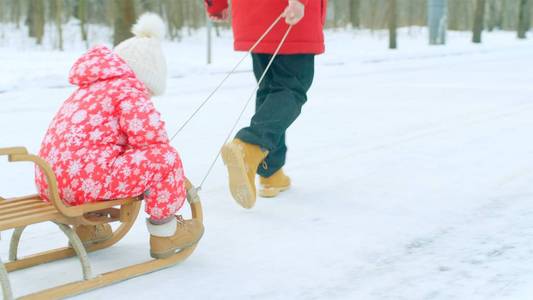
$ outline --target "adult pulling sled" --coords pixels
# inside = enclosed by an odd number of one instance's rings
[[[0,232],[7,230],[14,229],[11,239],[8,262],[4,263],[0,260],[0,281],[3,293],[3,299],[8,300],[14,299],[8,275],[10,272],[78,255],[82,266],[83,280],[73,282],[24,296],[18,299],[57,299],[75,295],[141,275],[172,266],[188,258],[195,250],[197,245],[179,250],[172,256],[164,259],[151,260],[99,275],[93,275],[91,267],[87,253],[111,247],[123,238],[130,230],[138,216],[142,198],[130,198],[113,200],[70,207],[64,204],[59,196],[56,177],[48,163],[39,157],[30,154],[23,146],[14,148],[0,148],[0,156],[7,156],[10,162],[31,162],[38,166],[45,175],[49,186],[51,203],[46,203],[37,195],[33,195],[8,199],[0,198]],[[18,257],[18,247],[22,233],[27,226],[44,222],[54,222],[69,240],[69,246],[48,251],[21,258]],[[79,225],[95,225],[107,223],[120,223],[110,239],[84,246],[75,231],[75,227]],[[187,192],[187,199],[191,210],[192,218],[203,221],[202,207],[195,187],[187,180],[186,184]]]

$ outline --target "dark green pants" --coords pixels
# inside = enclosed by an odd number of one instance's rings
[[[258,90],[256,100],[256,110],[249,126],[242,129],[237,133],[236,137],[248,143],[258,145],[270,152],[264,163],[259,166],[257,173],[264,177],[269,177],[284,166],[286,158],[287,148],[285,141],[285,134],[290,125],[295,121],[300,114],[302,107],[307,100],[307,93],[312,83],[314,75],[314,54],[299,54],[297,55],[281,55],[277,56]],[[254,75],[258,81],[273,55],[267,54],[252,54]]]

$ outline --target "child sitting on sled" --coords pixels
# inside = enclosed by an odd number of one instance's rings
[[[50,164],[57,177],[60,196],[69,205],[80,205],[85,203],[144,195],[146,211],[150,216],[147,220],[152,258],[162,258],[172,255],[178,249],[188,247],[200,240],[204,230],[203,225],[197,220],[186,220],[174,214],[183,206],[186,199],[185,178],[182,163],[177,152],[171,145],[162,121],[150,98],[163,93],[166,86],[166,64],[161,45],[165,30],[164,22],[156,14],[144,14],[132,30],[135,36],[121,43],[113,51],[101,45],[92,49],[76,61],[70,72],[69,81],[79,88],[66,100],[53,120],[44,138],[39,155]],[[76,228],[81,240],[86,244],[100,242],[112,236],[111,227],[107,224],[95,226],[80,226]],[[43,199],[48,200],[48,186],[43,174],[36,169],[36,184]]]

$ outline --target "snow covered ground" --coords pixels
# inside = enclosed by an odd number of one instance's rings
[[[195,255],[181,265],[79,296],[75,299],[381,299],[533,299],[533,143],[531,139],[533,124],[533,40],[517,41],[512,33],[495,32],[485,35],[484,45],[470,45],[468,34],[451,33],[447,47],[428,47],[424,33],[402,34],[398,51],[388,51],[384,36],[328,31],[328,53],[318,58],[315,83],[301,117],[289,131],[290,156],[286,171],[293,177],[294,188],[276,199],[260,199],[255,209],[248,211],[239,208],[229,196],[223,165],[219,162],[201,192],[206,214],[206,233]],[[55,111],[72,90],[65,81],[71,64],[84,48],[73,45],[64,53],[4,42],[0,56],[0,147],[22,145],[35,152]],[[232,53],[229,34],[215,41],[215,65],[204,66],[204,35],[196,35],[178,43],[166,43],[170,71],[169,92],[154,102],[162,112],[171,134],[217,84],[242,54]],[[241,68],[175,142],[191,180],[199,182],[255,84],[247,60]],[[103,272],[148,259],[148,235],[141,217],[130,235],[112,249],[90,254],[95,272]],[[78,260],[71,259],[11,274],[15,294],[21,295],[81,277]],[[0,195],[6,197],[34,192],[31,166],[22,164],[14,165],[0,160]],[[53,225],[45,224],[32,227],[23,237],[22,254],[64,245],[66,241]],[[0,255],[6,260],[8,235],[0,243]]]

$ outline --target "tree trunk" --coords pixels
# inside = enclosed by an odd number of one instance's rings
[[[484,22],[485,8],[485,0],[476,0],[475,16],[473,28],[473,37],[472,39],[473,43],[481,43],[482,39],[482,34]]]
[[[187,32],[188,36],[191,36],[192,34],[191,17],[190,17],[192,14],[191,2],[192,1],[188,0],[186,1],[185,14],[184,16],[188,16],[189,17],[186,19],[184,17],[184,20],[186,20],[188,19],[188,22],[186,24]]]
[[[117,45],[121,42],[133,36],[131,32],[131,28],[134,23],[136,18],[135,11],[134,0],[114,0],[114,10],[115,14],[114,25],[114,45]]]
[[[15,23],[17,29],[21,28],[20,27],[21,9],[21,5],[20,1],[13,1],[11,4],[11,12],[12,22]]]
[[[44,34],[45,17],[44,6],[44,0],[33,0],[28,2],[28,10],[27,23],[29,30],[29,36],[36,38],[37,44],[41,45]]]
[[[335,28],[339,26],[341,21],[341,5],[340,1],[333,1],[333,13],[334,11],[333,25]]]
[[[360,14],[361,4],[361,0],[350,0],[350,21],[353,27],[355,28],[359,28],[360,26]]]
[[[6,13],[4,13],[8,10],[6,8],[7,4],[4,3],[0,0],[0,23],[2,23],[6,22]]]
[[[389,48],[392,49],[397,49],[397,0],[388,0],[389,4],[388,11],[388,18],[389,38]]]
[[[34,28],[33,23],[34,25],[33,14],[34,7],[31,1],[28,5],[27,10],[27,12],[25,24],[28,28],[28,36],[31,37],[35,37]]]
[[[77,10],[78,8],[77,14],[80,21],[80,27],[81,37],[84,42],[85,42],[87,48],[88,46],[88,34],[87,27],[88,5],[87,0],[78,0],[78,5]]]
[[[525,39],[530,26],[529,21],[530,20],[529,13],[529,5],[528,0],[520,0],[519,14],[518,23],[518,30],[517,34],[519,39]]]
[[[171,39],[176,39],[180,40],[181,36],[181,30],[184,25],[184,13],[185,5],[182,1],[166,0],[165,3],[165,9],[167,13],[167,16],[169,32]]]
[[[63,52],[63,37],[62,24],[63,4],[63,0],[55,0],[54,4],[54,8],[55,22],[57,30],[58,36],[58,49]]]
[[[156,0],[141,0],[141,7],[142,11],[147,12],[147,11],[152,12],[156,12],[158,9],[158,4]]]
[[[491,32],[497,27],[498,13],[496,4],[496,0],[489,0],[488,7],[488,12],[487,29],[490,33]]]
[[[103,6],[104,11],[103,15],[107,26],[114,28],[115,18],[115,12],[116,8],[115,1],[117,0],[112,0],[108,1],[104,1]]]

